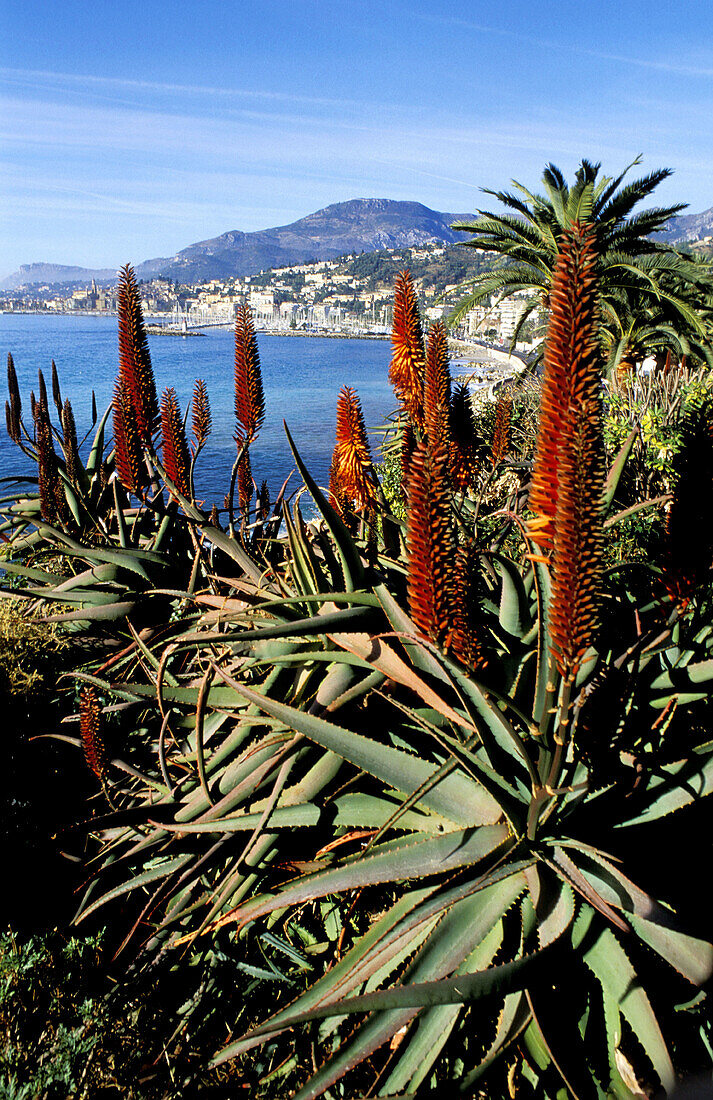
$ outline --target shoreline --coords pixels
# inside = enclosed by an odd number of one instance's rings
[[[525,360],[517,353],[510,354],[502,348],[485,345],[474,345],[454,337],[449,337],[449,349],[452,359],[457,360],[459,366],[468,363],[486,365],[500,374],[512,368],[508,360],[514,359],[524,366]],[[391,341],[391,333],[372,333],[368,332],[350,333],[338,331],[309,331],[281,330],[256,327],[257,335],[294,338],[375,341]],[[212,328],[228,331],[232,330],[232,322],[208,323],[204,326],[198,325],[183,333],[180,329],[157,323],[149,314],[146,318],[147,334],[152,335],[162,335],[178,337],[207,336],[206,329]],[[87,311],[57,312],[50,310],[3,310],[0,316],[36,316],[62,318],[117,318],[117,311]]]

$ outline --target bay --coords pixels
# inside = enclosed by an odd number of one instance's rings
[[[274,496],[295,465],[283,429],[284,418],[307,465],[320,484],[326,485],[335,435],[335,406],[341,386],[354,386],[361,399],[366,423],[372,430],[380,427],[397,404],[387,378],[390,349],[389,341],[289,337],[258,334],[266,407],[265,425],[251,451],[253,473],[258,485],[265,478]],[[42,369],[49,389],[52,358],[57,364],[63,398],[71,398],[80,438],[91,421],[91,394],[94,389],[100,414],[111,401],[118,360],[117,318],[84,316],[80,317],[31,314],[0,314],[0,352],[5,363],[8,351],[13,355],[21,392],[26,425],[30,418],[30,390],[37,392],[37,371]],[[233,332],[213,329],[202,336],[149,335],[149,344],[159,395],[166,386],[174,386],[183,410],[189,405],[195,378],[203,378],[207,384],[213,417],[213,432],[197,463],[196,494],[209,508],[215,501],[221,508],[235,457],[233,395]],[[0,477],[34,472],[36,468],[8,438],[4,423],[0,423]],[[300,487],[301,480],[295,471],[289,484],[292,491]],[[372,447],[377,447],[382,436],[372,431]],[[8,396],[4,377],[0,390],[3,400]]]

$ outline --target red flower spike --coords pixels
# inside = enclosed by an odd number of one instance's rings
[[[139,494],[146,483],[147,474],[143,460],[143,453],[136,420],[135,410],[127,391],[119,377],[115,384],[113,403],[113,419],[115,458],[115,469],[120,482],[126,490],[132,493]]]
[[[550,322],[547,336],[540,425],[529,507],[537,514],[529,526],[532,540],[544,549],[551,548],[552,590],[550,605],[550,630],[559,673],[564,676],[574,676],[597,628],[603,563],[603,517],[602,500],[604,480],[601,411],[601,366],[598,333],[595,237],[593,227],[576,223],[562,237],[550,295]]]
[[[86,762],[91,771],[101,780],[105,772],[107,763],[105,746],[101,735],[102,715],[101,708],[94,685],[84,685],[80,692],[80,734]]]
[[[44,407],[47,412],[49,411],[48,398],[45,380],[41,368],[38,371],[38,383],[39,403]]]
[[[9,401],[6,400],[5,404],[6,418],[6,426],[9,437],[16,443],[20,443],[20,425],[14,420],[12,409]]]
[[[51,379],[53,398],[58,414],[61,418],[63,405],[57,369],[54,359],[51,362]]]
[[[270,493],[267,481],[263,479],[258,495],[256,508],[259,519],[264,522],[268,519],[270,511],[271,503]]]
[[[475,603],[474,592],[478,570],[477,563],[477,555],[471,547],[459,546],[456,551],[454,567],[454,583],[453,628],[451,636],[451,649],[461,663],[472,669],[482,670],[487,663],[479,637],[474,614]]]
[[[140,296],[133,269],[129,264],[119,271],[118,292],[119,378],[127,399],[131,404],[140,442],[145,446],[150,446],[158,424],[159,410],[156,388],[144,322]]]
[[[401,432],[401,441],[400,458],[403,492],[407,493],[408,484],[411,460],[417,444],[415,433],[412,425],[409,420],[402,421]]]
[[[192,428],[197,447],[202,447],[212,430],[212,416],[205,380],[197,379],[194,386],[192,404]]]
[[[257,339],[249,306],[243,304],[237,310],[235,328],[235,414],[237,423],[235,438],[239,447],[245,440],[249,443],[256,437],[264,421],[265,407]]]
[[[164,392],[161,399],[161,429],[163,465],[168,477],[184,497],[190,497],[189,474],[190,460],[183,422],[175,390],[170,386]]]
[[[38,464],[38,482],[41,518],[47,523],[54,524],[58,519],[58,486],[59,478],[56,455],[53,444],[51,428],[47,408],[40,402],[35,402],[35,441]]]
[[[411,618],[422,633],[438,644],[449,647],[453,628],[453,569],[456,546],[451,517],[448,463],[448,454],[444,447],[431,448],[423,443],[417,445],[410,459],[408,494],[408,599]]]
[[[238,495],[239,509],[244,519],[247,520],[254,489],[251,463],[249,449],[246,447],[238,465],[237,478]]]
[[[63,432],[63,443],[67,475],[70,481],[76,482],[80,463],[75,420],[72,407],[69,398],[67,398],[61,411],[61,420]]]
[[[20,422],[22,411],[22,406],[19,388],[14,362],[12,355],[8,352],[7,361],[7,368],[8,388],[13,424],[17,424],[17,434],[18,438],[15,442],[19,442],[20,432]]]
[[[512,412],[512,397],[510,393],[499,394],[496,404],[495,422],[491,454],[493,466],[495,466],[502,462],[510,450],[511,444]]]
[[[336,419],[336,440],[332,461],[334,470],[333,481],[343,496],[354,502],[353,506],[359,513],[376,504],[376,479],[360,401],[355,391],[349,387],[343,387],[338,397]]]
[[[393,311],[392,344],[393,352],[389,370],[389,379],[399,400],[405,409],[413,425],[422,431],[424,421],[423,404],[423,382],[425,370],[425,358],[421,325],[417,300],[410,273],[404,270],[396,279]]]

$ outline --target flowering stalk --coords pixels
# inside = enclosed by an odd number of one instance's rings
[[[510,393],[499,394],[496,405],[495,422],[491,454],[493,466],[497,466],[506,456],[510,452],[511,442],[512,412],[512,397]]]
[[[51,360],[51,378],[53,398],[58,414],[61,418],[63,410],[63,405],[57,369],[55,361]]]
[[[35,442],[38,465],[38,482],[41,518],[46,522],[52,524],[63,518],[66,511],[66,503],[58,470],[57,458],[52,439],[52,431],[46,406],[36,400],[35,405]]]
[[[156,388],[144,322],[140,296],[133,269],[129,264],[119,272],[118,293],[119,368],[119,379],[132,408],[140,442],[144,446],[150,446],[159,421],[159,409]]]
[[[238,456],[232,472],[228,501],[231,529],[233,525],[233,497],[237,476],[239,505],[243,520],[247,519],[249,506],[253,493],[253,481],[249,450],[249,445],[256,437],[264,421],[265,407],[258,346],[251,311],[246,303],[237,308],[235,329],[235,354],[234,367],[236,432],[234,437],[238,448]]]
[[[80,692],[80,734],[85,757],[88,766],[98,779],[102,780],[106,767],[106,752],[101,733],[101,707],[97,696],[96,689],[93,685],[85,685]]]
[[[163,465],[168,477],[184,497],[191,498],[189,472],[190,461],[183,421],[174,387],[169,387],[164,392],[161,399],[161,429]]]
[[[120,376],[115,383],[113,399],[113,415],[115,462],[115,468],[119,481],[128,492],[138,494],[147,484],[147,476],[136,418],[135,408]]]
[[[575,223],[562,237],[550,294],[550,321],[547,336],[539,434],[529,504],[536,517],[529,525],[530,538],[544,551],[551,551],[552,586],[549,619],[554,661],[561,676],[569,681],[576,673],[597,629],[603,564],[603,456],[601,410],[601,366],[597,328],[598,312],[595,268],[597,262],[594,229]]]
[[[422,332],[417,300],[410,274],[406,269],[398,275],[395,286],[392,334],[392,358],[389,369],[389,379],[401,404],[413,426],[422,432],[424,424],[423,395],[423,385],[425,369],[425,358]]]
[[[72,406],[68,397],[61,409],[61,421],[63,433],[63,446],[67,476],[71,482],[76,483],[80,466],[76,427]]]
[[[12,355],[8,352],[7,361],[7,369],[9,400],[6,409],[8,433],[13,441],[18,444],[21,442],[21,426],[22,406],[18,382]]]
[[[49,408],[47,390],[45,381],[42,370],[38,369],[38,385],[39,401],[49,416]]]
[[[248,445],[257,435],[264,421],[265,407],[258,346],[251,311],[246,303],[239,307],[236,315],[234,372],[235,390],[236,441],[239,445],[246,441]]]
[[[352,388],[346,386],[341,389],[337,402],[336,423],[336,438],[330,475],[330,484],[335,500],[352,502],[352,508],[360,513],[376,504],[376,479],[361,406],[358,396]]]
[[[199,450],[205,443],[212,430],[212,417],[209,399],[205,380],[197,379],[194,385],[192,404],[192,428],[196,446]]]
[[[410,462],[408,490],[408,598],[410,615],[419,631],[444,648],[450,644],[453,627],[453,567],[456,547],[451,517],[448,464],[447,454],[443,448],[432,449],[424,442],[417,445]]]

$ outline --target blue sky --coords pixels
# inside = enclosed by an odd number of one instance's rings
[[[106,267],[171,254],[191,243],[233,229],[249,230],[284,224],[329,203],[366,196],[414,199],[440,210],[465,213],[485,203],[480,187],[505,188],[513,177],[534,188],[549,159],[571,174],[582,155],[601,161],[608,172],[620,170],[641,152],[644,170],[671,165],[676,175],[659,189],[660,202],[688,201],[692,213],[713,206],[713,4],[708,0],[599,0],[587,5],[564,0],[501,0],[497,3],[404,0],[183,0],[171,2],[6,0],[0,5],[0,277],[27,262],[44,261]]]

